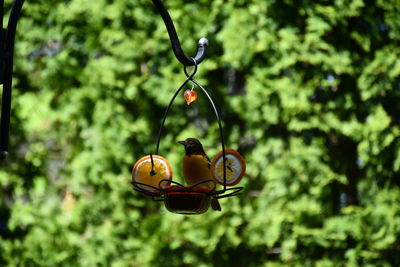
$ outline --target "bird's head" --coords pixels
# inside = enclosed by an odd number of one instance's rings
[[[179,141],[177,142],[183,145],[184,145],[185,149],[186,155],[191,155],[196,154],[205,155],[205,153],[202,145],[198,139],[192,138],[188,138],[184,141]]]

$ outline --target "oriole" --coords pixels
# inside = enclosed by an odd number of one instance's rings
[[[184,141],[177,142],[185,146],[185,156],[183,157],[182,164],[183,176],[185,180],[188,185],[192,185],[198,183],[202,181],[211,179],[210,166],[210,160],[204,151],[203,147],[199,140],[192,138],[188,138]],[[220,205],[217,198],[212,198],[211,203],[212,209],[220,211],[221,209]],[[213,187],[212,183],[199,184],[202,186]]]

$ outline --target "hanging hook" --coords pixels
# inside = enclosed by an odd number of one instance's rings
[[[186,76],[188,79],[189,80],[193,80],[194,75],[197,73],[197,69],[198,65],[197,60],[195,58],[191,58],[189,59],[193,60],[194,64],[194,69],[191,74],[188,74],[187,67],[188,66],[184,65],[184,72]]]
[[[3,85],[3,90],[1,111],[0,134],[0,160],[4,160],[8,154],[8,149],[9,127],[10,121],[11,99],[12,84],[13,64],[13,57],[14,45],[17,23],[24,1],[25,0],[15,0],[9,18],[8,24],[6,30],[3,29],[2,24],[4,13],[4,1],[0,1],[1,8],[0,9],[0,17],[1,21],[0,36],[1,43],[0,50],[1,55],[0,58],[2,64],[0,66],[0,81]]]
[[[201,38],[198,43],[198,50],[196,56],[193,58],[188,58],[183,51],[176,31],[170,15],[161,1],[162,0],[152,0],[156,7],[158,8],[159,12],[163,19],[167,29],[171,42],[172,48],[176,57],[183,65],[188,66],[192,66],[198,64],[202,62],[205,56],[206,50],[207,45],[208,47],[208,39],[204,37]]]

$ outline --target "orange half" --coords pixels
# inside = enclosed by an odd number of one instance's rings
[[[172,178],[172,171],[170,166],[167,160],[161,156],[157,155],[152,155],[153,161],[153,169],[152,166],[151,159],[150,155],[147,155],[138,160],[135,164],[132,171],[132,181],[149,185],[154,187],[159,188],[159,182],[164,179],[171,180]],[[139,187],[149,191],[156,192],[157,190],[151,187],[143,185],[136,185]],[[166,185],[166,186],[170,184],[169,182],[167,183],[162,183]]]
[[[225,149],[226,161],[225,165],[226,173],[226,186],[233,186],[239,183],[244,175],[245,174],[246,166],[244,158],[235,150],[231,149]],[[219,184],[224,185],[223,165],[223,154],[221,150],[214,158],[211,163],[210,169],[212,178]]]

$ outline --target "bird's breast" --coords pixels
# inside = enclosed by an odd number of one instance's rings
[[[185,155],[183,159],[183,163],[182,167],[183,171],[183,175],[187,183],[190,185],[197,183],[203,180],[206,180],[211,179],[210,171],[207,158],[202,155],[193,155],[189,156]]]

